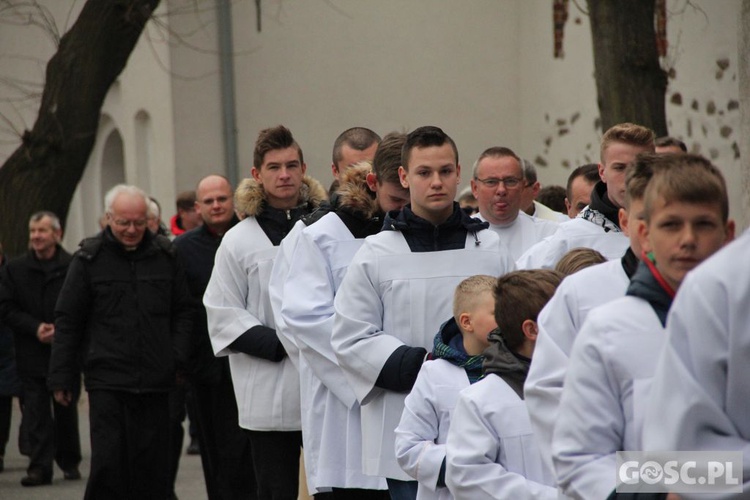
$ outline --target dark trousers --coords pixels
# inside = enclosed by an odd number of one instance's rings
[[[294,500],[298,499],[299,481],[299,465],[302,442],[302,436],[301,431],[257,431],[245,430],[250,438],[253,464],[258,487],[258,497],[265,500]]]
[[[0,396],[0,458],[4,458],[7,443],[9,439],[10,431],[12,408],[12,404],[13,396]]]
[[[169,481],[169,396],[167,392],[161,393],[138,394],[105,390],[94,390],[89,392],[91,440],[91,469],[84,498],[88,500],[109,499],[159,499],[167,499],[172,490]]]
[[[171,487],[173,489],[179,467],[179,463],[182,449],[184,434],[183,424],[186,414],[185,406],[186,400],[186,385],[180,385],[169,393],[169,425],[170,429],[169,433],[170,437],[169,454],[169,474]]]
[[[207,491],[209,500],[258,500],[256,482],[251,453],[250,438],[240,427],[236,401],[228,365],[223,357],[224,364],[218,384],[207,384],[194,383],[191,387],[194,400],[194,420],[197,428],[202,463]]]
[[[333,488],[332,492],[319,493],[312,496],[317,500],[390,500],[391,498],[388,490],[377,490],[351,489]]]
[[[46,377],[29,377],[25,376],[21,378],[24,394],[24,409],[22,417],[27,430],[30,449],[30,462],[27,470],[39,470],[43,475],[51,477],[53,470],[53,460],[57,462],[61,469],[67,470],[78,466],[81,460],[80,438],[79,434],[77,404],[80,393],[80,383],[73,393],[73,399],[68,407],[57,404],[46,386]]]

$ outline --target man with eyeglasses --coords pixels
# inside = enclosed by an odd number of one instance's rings
[[[491,147],[483,152],[474,165],[470,188],[478,202],[479,216],[481,220],[489,222],[490,228],[500,236],[500,241],[506,245],[513,260],[517,260],[525,251],[544,238],[553,234],[557,229],[557,224],[548,220],[532,218],[520,210],[524,185],[523,172],[519,158],[511,149],[504,147]]]
[[[78,363],[81,359],[89,399],[91,435],[91,469],[84,498],[168,498],[171,492],[169,481],[169,392],[182,381],[187,365],[193,311],[184,272],[176,258],[172,243],[165,237],[147,231],[148,196],[138,187],[120,184],[111,189],[105,197],[107,227],[94,237],[83,240],[71,263],[55,309],[55,331],[47,386],[62,406],[72,405],[71,390],[76,380]]]

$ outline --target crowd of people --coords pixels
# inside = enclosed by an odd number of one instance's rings
[[[429,499],[618,498],[615,452],[633,450],[738,450],[747,448],[745,392],[748,304],[750,293],[746,234],[723,250],[735,238],[724,178],[715,166],[671,137],[657,140],[647,127],[623,122],[602,135],[600,163],[574,168],[565,187],[541,187],[533,165],[505,146],[490,146],[472,163],[469,191],[457,194],[462,172],[456,143],[440,128],[427,126],[382,137],[365,127],[348,128],[333,142],[331,187],[307,176],[303,152],[290,130],[281,125],[259,132],[250,173],[235,189],[221,174],[208,175],[178,197],[169,237],[157,203],[135,185],[116,185],[105,196],[102,232],[82,241],[72,257],[60,245],[62,229],[56,214],[38,211],[29,221],[29,253],[4,264],[0,275],[0,374],[14,362],[19,382],[0,385],[0,468],[9,422],[10,394],[23,394],[23,450],[30,459],[24,486],[50,485],[55,461],[68,481],[81,478],[77,407],[82,377],[88,394],[92,453],[85,498],[172,499],[183,434],[186,394],[191,402],[208,498],[294,500],[299,495],[300,453],[304,457],[306,489],[318,499]]]

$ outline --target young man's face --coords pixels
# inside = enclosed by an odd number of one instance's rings
[[[381,211],[386,213],[395,210],[401,210],[410,200],[409,190],[402,187],[400,183],[388,182],[379,183],[374,173],[370,173],[367,177],[367,183],[371,190],[376,193],[376,199]]]
[[[465,349],[469,355],[476,355],[480,353],[489,346],[488,334],[497,327],[494,314],[495,302],[493,294],[488,290],[477,295],[473,302],[471,310],[460,314],[459,321],[464,336],[463,343]]]
[[[412,148],[407,171],[403,166],[398,169],[402,187],[409,189],[411,208],[415,214],[437,225],[448,219],[453,210],[453,203],[460,178],[460,166],[456,162],[456,156],[453,149],[448,142],[440,146],[421,148]]]
[[[297,148],[293,146],[288,148],[268,151],[264,156],[262,165],[253,167],[251,172],[254,179],[263,186],[268,203],[271,207],[279,209],[290,209],[295,207],[298,201],[300,188],[304,174],[306,170],[306,165],[300,161],[299,152]]]
[[[570,218],[575,218],[584,208],[590,204],[591,193],[594,187],[595,183],[591,183],[583,176],[578,176],[571,182],[571,192],[572,200],[565,199],[567,209],[567,213]]]
[[[653,148],[632,145],[620,142],[613,142],[607,148],[602,155],[603,163],[599,163],[599,174],[602,180],[607,185],[607,196],[612,203],[619,208],[624,207],[625,189],[625,171],[627,166],[638,154],[646,152],[653,152]]]
[[[723,222],[719,203],[700,204],[680,202],[665,203],[663,199],[657,199],[652,210],[650,221],[640,226],[640,242],[644,251],[653,252],[658,270],[673,289],[677,290],[686,274],[732,239],[734,234],[733,222]]]
[[[341,172],[354,165],[362,161],[372,161],[378,146],[378,142],[374,142],[371,146],[363,150],[358,150],[349,146],[348,144],[344,143],[341,149],[341,159],[336,164],[332,164],[332,173],[335,179],[338,179]]]
[[[471,186],[472,192],[477,200],[480,214],[488,221],[493,224],[504,225],[511,223],[517,218],[521,205],[524,182],[520,163],[514,158],[509,156],[501,157],[484,157],[477,166],[476,175],[477,179],[471,179]],[[517,184],[511,187],[505,183]],[[497,185],[487,185],[488,183]]]

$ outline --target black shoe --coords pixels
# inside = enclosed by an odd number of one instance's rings
[[[191,441],[187,449],[186,453],[189,455],[199,455],[200,453],[200,448],[199,443],[197,439],[191,439]]]
[[[63,471],[64,479],[67,480],[77,480],[81,479],[81,474],[76,466],[74,466]]]
[[[27,476],[23,477],[21,481],[22,486],[28,487],[35,486],[47,485],[51,484],[52,480],[51,474],[47,476],[40,471],[36,470],[28,471]]]
[[[4,470],[4,456],[0,456],[0,472],[3,472]]]

